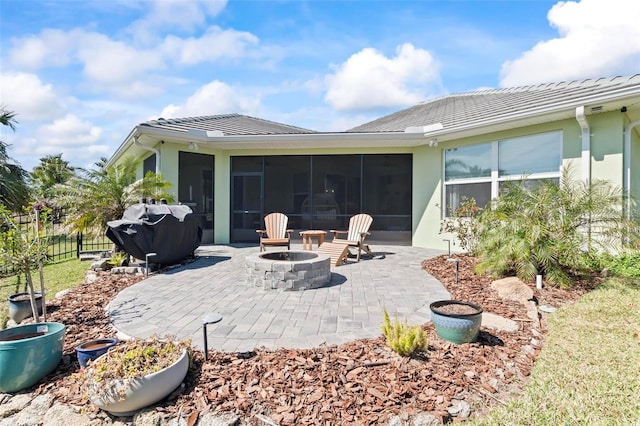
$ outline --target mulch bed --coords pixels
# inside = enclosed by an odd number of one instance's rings
[[[337,424],[379,424],[396,415],[405,421],[417,413],[427,411],[445,423],[453,418],[447,409],[461,399],[473,407],[472,416],[477,416],[494,406],[505,402],[511,393],[521,391],[526,382],[544,339],[544,317],[539,330],[533,331],[533,322],[525,321],[526,309],[518,303],[501,300],[489,287],[491,279],[474,275],[475,258],[459,254],[459,276],[456,284],[454,264],[442,256],[424,261],[423,268],[442,282],[454,298],[479,304],[485,310],[521,322],[517,332],[500,332],[482,329],[477,342],[457,346],[438,337],[431,323],[422,325],[429,337],[429,350],[413,358],[401,358],[387,347],[383,337],[359,340],[339,346],[326,346],[305,350],[268,350],[259,348],[249,353],[210,352],[209,360],[205,363],[202,351],[194,351],[191,368],[182,391],[176,393],[155,408],[169,415],[180,415],[193,421],[202,413],[223,411],[237,413],[245,424],[263,424],[265,419],[284,425]],[[87,340],[115,335],[104,308],[116,294],[124,288],[140,281],[143,277],[100,273],[96,282],[78,287],[63,298],[48,303],[49,321],[63,322],[67,327],[63,360],[55,372],[34,390],[36,394],[50,393],[59,401],[80,406],[87,410],[97,410],[83,400],[73,375],[79,370],[74,347]],[[585,285],[568,291],[546,286],[540,291],[530,282],[538,303],[557,307],[575,300],[589,288]]]

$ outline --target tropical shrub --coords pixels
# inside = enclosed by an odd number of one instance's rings
[[[523,280],[529,281],[539,274],[544,275],[547,282],[562,286],[570,286],[572,273],[584,272],[584,255],[593,252],[615,252],[623,249],[623,241],[634,245],[638,237],[638,223],[625,218],[621,209],[623,200],[622,191],[605,181],[594,180],[589,184],[571,179],[566,169],[559,182],[549,180],[532,182],[525,181],[504,183],[502,194],[479,216],[480,236],[478,247],[479,262],[477,272],[497,276],[514,273]]]
[[[149,171],[142,179],[137,179],[136,172],[140,162],[128,156],[122,163],[106,168],[106,159],[96,164],[99,168],[90,170],[78,170],[78,174],[68,180],[63,184],[55,186],[55,202],[58,207],[67,207],[68,217],[68,224],[72,230],[83,232],[92,235],[103,235],[108,221],[120,219],[126,208],[138,202],[142,197],[165,198],[169,202],[173,202],[173,195],[166,190],[171,186],[169,182]]]
[[[440,233],[446,232],[455,234],[461,248],[472,255],[476,254],[478,242],[479,231],[478,216],[482,213],[483,209],[477,206],[475,199],[462,196],[460,202],[459,207],[450,211],[448,216],[441,223]]]
[[[382,332],[386,339],[387,345],[398,354],[402,356],[410,356],[426,349],[428,345],[428,339],[424,330],[419,326],[409,326],[406,321],[400,322],[396,319],[393,324],[385,308],[383,315],[384,315],[383,325],[381,326]]]

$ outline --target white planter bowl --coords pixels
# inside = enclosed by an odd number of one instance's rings
[[[155,373],[135,379],[112,380],[108,392],[103,391],[103,387],[96,388],[90,397],[91,403],[115,416],[130,416],[141,409],[158,402],[166,397],[182,383],[188,371],[189,363],[189,357],[186,348],[181,357],[173,364]]]

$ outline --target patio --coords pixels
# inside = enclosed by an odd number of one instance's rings
[[[203,349],[202,319],[207,313],[218,312],[224,317],[221,322],[208,326],[208,349],[232,352],[247,352],[262,346],[272,349],[283,348],[309,348],[324,344],[342,344],[356,339],[379,336],[383,309],[413,324],[421,324],[430,320],[429,304],[434,300],[450,298],[441,283],[421,269],[421,261],[445,253],[437,250],[405,246],[384,246],[373,244],[374,257],[331,268],[332,274],[331,281],[326,287],[301,291],[270,291],[248,284],[246,280],[245,256],[259,252],[256,245],[204,245],[195,250],[198,258],[195,262],[157,274],[120,292],[109,305],[107,311],[119,332],[127,336],[146,337],[154,334],[175,336],[180,339],[191,339],[195,347]],[[293,243],[291,250],[301,250],[301,244]]]

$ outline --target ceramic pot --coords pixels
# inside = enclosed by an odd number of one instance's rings
[[[15,392],[30,387],[55,369],[61,360],[64,341],[65,325],[60,323],[49,322],[31,324],[0,330],[0,392]]]
[[[9,303],[9,315],[13,321],[19,324],[22,320],[32,316],[32,311],[29,293],[27,292],[22,292],[11,295],[8,299]],[[39,314],[42,314],[42,294],[39,292],[35,292],[34,296],[36,300],[36,304]]]
[[[81,367],[85,368],[89,360],[94,360],[107,352],[107,351],[118,343],[118,339],[112,338],[105,338],[101,339],[97,339],[86,342],[76,347],[77,358]]]
[[[439,336],[448,341],[458,344],[472,342],[476,341],[478,336],[482,320],[482,314],[483,310],[479,305],[468,302],[453,300],[442,300],[430,303],[431,317],[432,321]]]
[[[110,380],[109,384],[103,383],[93,389],[89,398],[93,404],[115,416],[131,416],[139,410],[143,408],[158,402],[166,397],[182,383],[188,371],[189,363],[189,356],[186,348],[181,357],[173,364],[155,373],[134,379]]]

